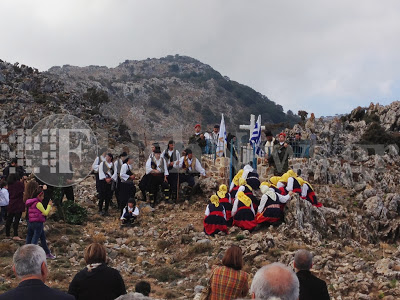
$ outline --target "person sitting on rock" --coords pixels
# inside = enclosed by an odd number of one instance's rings
[[[233,205],[232,206],[231,196],[227,191],[227,187],[225,184],[221,184],[223,185],[220,185],[219,189],[216,194],[217,195],[219,199],[219,203],[225,208],[226,218],[227,224],[228,226],[232,226],[232,222],[233,222],[231,214],[232,209]]]
[[[251,190],[258,190],[260,185],[259,175],[258,175],[257,171],[253,169],[253,167],[249,164],[248,164],[244,166],[243,171],[242,178],[244,178],[249,186],[253,189]]]
[[[243,186],[244,188],[243,192],[244,192],[246,196],[247,196],[251,199],[253,206],[254,210],[256,211],[260,203],[260,201],[255,195],[254,196],[253,189],[247,182],[248,181],[243,178],[240,178],[239,181],[239,186]]]
[[[317,207],[321,207],[324,205],[323,204],[317,201],[317,197],[310,183],[309,183],[300,177],[297,177],[296,180],[300,185],[301,187],[301,191],[300,198],[301,198],[310,202],[313,206]]]
[[[192,190],[195,184],[194,176],[198,174],[206,178],[206,172],[202,166],[200,160],[195,157],[191,149],[187,148],[184,154],[180,159],[176,161],[175,166],[179,171],[179,184],[186,182],[188,183],[188,187],[186,188],[185,195],[185,200],[189,200],[192,194]]]
[[[232,197],[234,198],[237,191],[239,187],[239,178],[241,178],[243,174],[243,169],[242,169],[238,171],[238,172],[234,177],[231,183],[229,191],[230,192]],[[232,195],[232,193],[235,189],[234,195]]]
[[[136,202],[134,198],[130,198],[125,208],[124,208],[120,219],[122,220],[122,225],[132,225],[136,219],[139,215],[139,210],[137,206],[136,207]]]
[[[220,205],[218,196],[213,194],[210,198],[210,202],[207,206],[205,213],[205,217],[203,222],[204,224],[204,232],[208,235],[215,235],[221,231],[227,233],[228,233],[225,210],[223,205]]]
[[[262,182],[260,186],[261,188],[261,185],[266,185],[271,189],[272,189],[276,192],[282,195],[285,195],[286,193],[286,189],[285,191],[284,187],[280,188],[277,187],[278,182],[280,178],[279,176],[273,176],[267,181],[269,182]]]
[[[256,227],[257,223],[255,219],[255,211],[251,199],[243,192],[245,187],[241,186],[237,194],[232,210],[233,221],[233,225],[237,226],[242,229],[252,231]]]
[[[297,175],[293,170],[289,170],[281,176],[278,181],[277,186],[285,195],[290,191],[292,191],[296,193],[300,193],[301,192],[301,188],[300,184],[294,179],[298,176]]]
[[[260,188],[263,195],[260,203],[256,217],[257,224],[266,224],[267,226],[272,225],[276,226],[280,225],[283,221],[284,215],[284,208],[287,202],[292,196],[293,192],[289,192],[285,197],[276,192],[265,184],[262,184]]]

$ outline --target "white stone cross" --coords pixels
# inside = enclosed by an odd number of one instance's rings
[[[240,125],[239,127],[240,129],[244,129],[249,130],[250,134],[249,135],[251,138],[254,129],[255,123],[255,115],[251,114],[250,119],[250,125]],[[261,130],[265,130],[265,126],[261,126]]]

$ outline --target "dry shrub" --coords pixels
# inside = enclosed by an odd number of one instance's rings
[[[171,241],[163,240],[159,240],[157,243],[157,249],[161,251],[164,251],[165,248],[167,248],[172,245],[172,242]]]
[[[105,243],[107,239],[105,235],[102,233],[97,233],[99,234],[95,234],[92,238],[92,242],[94,243],[98,243],[103,244]]]
[[[136,254],[131,250],[127,248],[122,248],[120,249],[119,250],[119,254],[125,257],[129,258],[136,259]]]
[[[208,253],[212,251],[213,247],[211,244],[212,243],[196,243],[196,244],[189,248],[188,253],[190,255],[197,254]]]
[[[52,270],[49,275],[49,279],[55,281],[62,281],[68,278],[69,277],[64,270],[56,269],[58,270]]]
[[[168,266],[164,266],[150,271],[149,276],[158,280],[158,281],[165,282],[171,282],[177,279],[182,278],[185,276],[179,271],[173,268]]]
[[[9,243],[0,243],[0,256],[2,257],[6,257],[13,256],[13,255],[17,248],[13,243],[7,242]]]

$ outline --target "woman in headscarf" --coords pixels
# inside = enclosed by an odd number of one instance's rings
[[[233,207],[230,194],[227,191],[227,187],[225,184],[221,184],[223,185],[220,185],[219,189],[216,193],[219,199],[219,203],[224,207],[226,215],[226,219],[227,223],[228,226],[232,226],[232,222],[233,222],[231,214],[232,208]]]
[[[263,195],[261,199],[260,206],[258,207],[258,211],[256,216],[256,220],[258,224],[264,223],[267,225],[274,225],[276,226],[282,223],[284,216],[284,208],[288,200],[290,199],[293,192],[289,192],[289,194],[283,196],[276,192],[272,189],[268,187],[268,185],[263,183],[260,188]]]
[[[232,210],[233,221],[233,225],[235,225],[245,230],[252,231],[256,227],[257,223],[255,219],[255,213],[251,199],[243,192],[244,188],[245,187],[241,186],[237,194]]]
[[[207,206],[205,213],[205,217],[203,222],[204,224],[204,232],[208,235],[213,235],[221,231],[227,233],[228,233],[227,225],[226,220],[226,216],[224,206],[219,203],[219,199],[217,195],[211,195],[210,202]]]
[[[313,206],[317,207],[321,207],[323,206],[322,203],[321,203],[317,201],[317,197],[310,183],[309,183],[300,177],[297,177],[296,180],[300,185],[301,187],[301,192],[300,197],[305,200],[309,201]]]

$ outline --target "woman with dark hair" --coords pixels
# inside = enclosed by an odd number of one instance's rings
[[[117,298],[121,295],[126,294],[126,290],[124,282],[119,272],[112,268],[107,266],[106,261],[106,250],[103,245],[96,243],[92,243],[85,249],[84,258],[87,264],[87,266],[81,271],[76,274],[69,287],[68,293],[74,296],[76,300],[94,299],[103,300],[112,300]]]
[[[248,282],[248,274],[242,270],[243,266],[243,262],[242,251],[240,247],[233,245],[226,251],[222,261],[222,266],[217,266],[213,271],[210,280],[210,289],[211,291],[208,299],[213,300],[227,300],[245,297],[249,291]]]
[[[8,190],[9,194],[9,204],[7,208],[6,231],[6,236],[10,238],[11,224],[13,224],[14,235],[12,239],[19,241],[23,241],[18,235],[18,230],[19,222],[24,211],[25,207],[23,200],[24,187],[24,183],[18,179],[18,175],[14,173],[9,175],[7,179]]]

